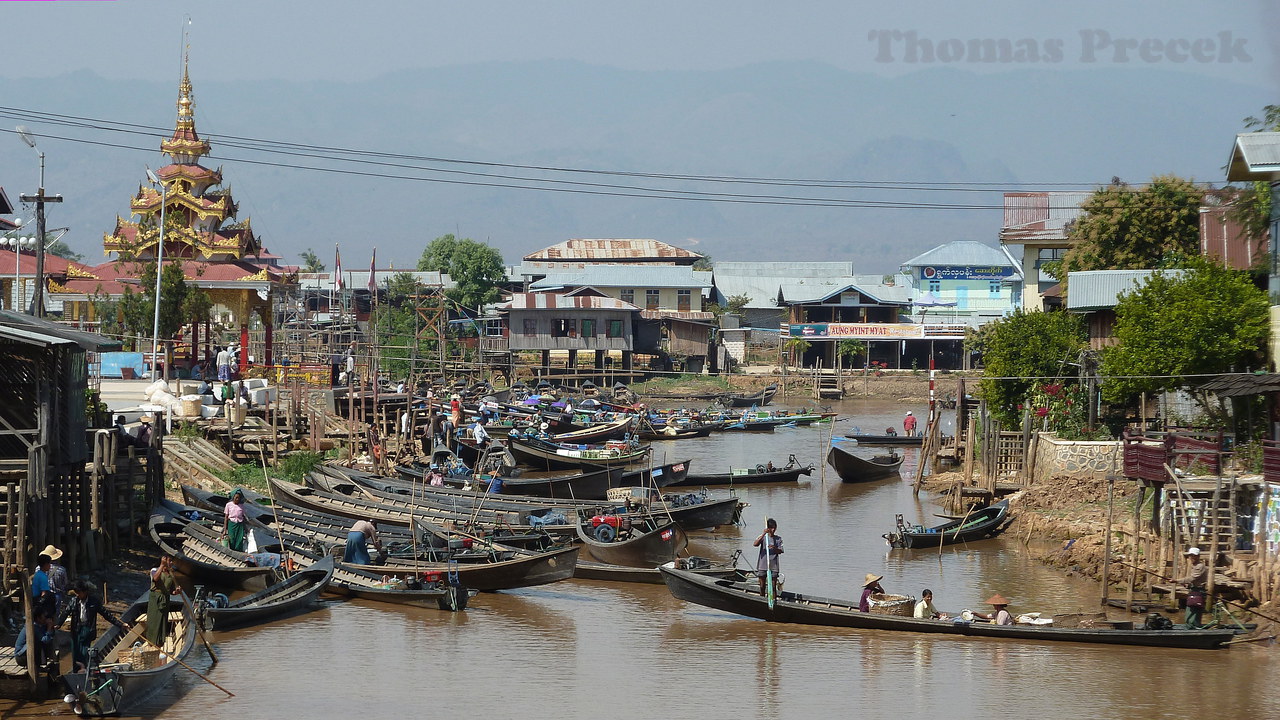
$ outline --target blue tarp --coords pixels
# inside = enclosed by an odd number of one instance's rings
[[[146,377],[147,370],[144,365],[144,353],[128,352],[107,352],[100,354],[101,364],[100,377],[109,378],[122,378],[121,368],[133,368],[136,379]]]

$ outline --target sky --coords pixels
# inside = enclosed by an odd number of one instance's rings
[[[0,77],[40,77],[87,69],[112,79],[153,79],[173,70],[181,45],[181,32],[188,14],[194,52],[216,57],[216,65],[201,70],[211,80],[271,78],[360,81],[394,70],[496,61],[567,59],[631,69],[723,69],[772,60],[818,60],[844,69],[890,75],[916,70],[925,62],[919,43],[915,63],[908,62],[907,33],[936,47],[952,40],[1036,41],[1041,62],[1065,67],[1128,64],[1166,64],[1199,73],[1279,86],[1277,10],[1273,0],[1237,0],[1229,3],[1182,0],[1077,0],[1073,2],[906,0],[897,3],[833,0],[781,3],[756,0],[654,0],[642,3],[593,0],[491,0],[472,3],[423,2],[415,0],[274,2],[223,0],[215,4],[167,0],[16,1],[3,3],[6,53]],[[1166,44],[1185,41],[1188,52],[1196,40],[1211,41],[1212,53],[1202,44],[1199,54],[1163,52]],[[1000,71],[1002,63],[972,62],[952,55],[950,61],[975,70]],[[1043,51],[1056,40],[1061,53]]]
[[[1168,130],[1168,147],[1124,154],[1126,125],[1159,135],[1161,86],[1145,86],[1093,116],[1114,115],[1115,134],[1087,172],[1062,178],[1064,163],[1042,156],[1035,113],[1055,113],[1055,107],[1088,105],[1081,98],[1045,96],[1033,71],[1118,74],[1137,69],[1154,70],[1152,83],[1183,83],[1190,74],[1224,86],[1262,88],[1254,97],[1280,99],[1280,25],[1275,0],[1200,1],[1078,0],[1073,2],[922,0],[807,0],[795,4],[749,0],[655,0],[637,4],[603,0],[492,0],[473,3],[221,0],[215,3],[180,0],[0,0],[0,21],[7,30],[0,70],[0,105],[168,126],[187,31],[201,134],[234,134],[273,139],[290,136],[283,114],[263,118],[235,102],[238,82],[281,81],[305,100],[308,82],[333,116],[315,118],[308,143],[398,151],[404,127],[353,137],[345,101],[399,73],[490,64],[564,60],[631,71],[696,72],[730,70],[779,61],[810,61],[908,87],[907,77],[952,68],[1006,82],[996,100],[1034,113],[1019,117],[975,106],[919,108],[942,113],[928,133],[893,115],[913,110],[876,107],[872,116],[891,119],[866,131],[869,141],[895,141],[894,132],[946,145],[909,148],[896,157],[929,159],[951,148],[973,166],[958,179],[1094,182],[1118,174],[1137,182],[1164,171],[1217,179],[1221,138],[1239,130],[1238,119],[1261,109],[1251,98],[1246,108],[1205,91],[1202,100],[1225,116]],[[601,200],[568,205],[547,193],[467,193],[455,187],[433,210],[445,232],[458,230],[503,246],[507,257],[570,237],[651,236],[697,244],[695,224],[672,203]],[[618,122],[600,128],[601,141],[578,119],[583,141],[562,138],[553,113],[525,149],[519,131],[476,117],[473,129],[430,118],[445,128],[417,153],[484,161],[538,164],[544,152],[562,166],[589,166],[595,159],[607,169],[718,175],[754,174],[731,167],[754,138],[730,128],[699,156],[635,152],[604,156],[610,132],[659,144],[681,136],[679,117],[666,135]],[[324,214],[314,199],[335,194],[323,177],[228,164],[228,176],[255,228],[267,228],[272,249],[292,257],[320,234],[350,234],[352,223],[375,235],[415,226],[415,216],[372,217],[315,228],[297,220]],[[163,161],[154,151],[132,157],[100,155],[96,164],[78,165],[91,148],[48,140],[50,187],[80,201],[58,209],[73,230],[67,241],[96,259],[99,239],[142,179],[136,165]],[[811,259],[830,259],[852,240],[837,225],[864,223],[864,235],[893,233],[897,218],[867,224],[868,212],[822,221],[818,212],[792,210],[760,228],[825,223],[826,240],[811,242]],[[145,107],[124,110],[56,88],[45,96],[30,90],[33,81],[90,73],[102,93],[146,95]],[[825,177],[846,167],[894,170],[901,159],[876,164],[877,147],[864,148],[861,166],[813,162],[819,144],[801,145],[778,177]],[[998,209],[980,221],[934,230],[936,215],[911,217],[913,243],[933,242],[935,235],[990,241],[999,222]],[[814,115],[828,125],[814,128],[777,107],[751,108],[765,121],[772,110],[787,122],[759,122],[749,128],[780,128],[775,155],[786,155],[785,132],[798,128],[819,141],[844,115]],[[0,185],[30,185],[31,168],[15,166],[29,150],[0,133]],[[353,196],[409,191],[391,181],[349,180]],[[722,247],[768,211],[720,222]],[[717,205],[703,211],[707,234],[734,209]],[[725,95],[709,117],[733,118],[735,97]],[[1064,133],[1058,139],[1068,152],[1084,153],[1085,140]],[[409,263],[417,254],[408,239],[392,258]],[[675,218],[651,231],[643,221],[666,213]],[[1185,148],[1206,141],[1213,149],[1194,156]],[[398,198],[391,211],[415,210]],[[857,155],[856,140],[837,150]]]

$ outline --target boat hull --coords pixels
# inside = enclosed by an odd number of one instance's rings
[[[808,596],[790,592],[782,592],[771,609],[754,584],[706,578],[668,566],[658,568],[673,597],[695,604],[772,622],[840,627],[870,630],[897,631],[1040,641],[1058,641],[1198,649],[1221,648],[1235,636],[1231,630],[1124,630],[1057,628],[1039,626],[999,625],[948,620],[918,619],[858,611],[856,602]]]
[[[877,462],[856,456],[838,445],[833,445],[827,454],[827,463],[832,467],[843,482],[848,483],[856,483],[877,481],[893,478],[900,478],[899,470],[904,460],[903,456],[898,456],[895,462]]]

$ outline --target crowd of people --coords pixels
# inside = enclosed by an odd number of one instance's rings
[[[56,672],[59,664],[59,654],[68,644],[60,641],[68,637],[73,671],[82,672],[91,662],[90,651],[98,637],[99,619],[124,631],[126,627],[116,615],[107,609],[102,598],[86,578],[71,580],[68,570],[60,562],[64,552],[50,543],[39,553],[30,582],[30,597],[33,634],[29,638],[25,622],[20,628],[14,645],[13,656],[19,665],[27,665],[30,653],[35,652],[35,665]],[[150,582],[144,639],[154,647],[162,648],[168,633],[168,610],[171,596],[179,590],[170,557],[163,557],[149,573]],[[59,636],[65,625],[67,631]]]

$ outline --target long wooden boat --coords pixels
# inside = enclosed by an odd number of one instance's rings
[[[904,456],[893,454],[885,456],[877,456],[869,459],[858,456],[839,445],[832,445],[827,456],[827,463],[831,465],[843,482],[848,483],[867,482],[899,477],[899,469],[903,463]]]
[[[789,591],[780,592],[772,608],[755,583],[708,578],[664,564],[659,570],[673,596],[690,603],[772,622],[841,627],[871,630],[899,631],[1042,641],[1061,641],[1199,649],[1221,648],[1235,636],[1231,629],[1193,630],[1133,630],[1058,628],[1041,625],[998,625],[987,623],[909,618],[900,616],[859,612],[857,601],[812,597]]]
[[[334,573],[325,593],[398,605],[456,611],[465,609],[469,595],[467,589],[438,582],[419,582],[414,577],[408,582],[402,579],[389,580],[383,573],[368,571],[336,560]],[[288,550],[289,558],[301,565],[309,565],[319,562],[322,557],[290,545]]]
[[[214,631],[251,625],[308,608],[314,605],[322,591],[327,587],[334,573],[334,562],[332,558],[326,557],[283,581],[247,597],[235,601],[223,607],[208,606],[200,611],[206,628]]]
[[[906,548],[929,548],[956,543],[974,541],[999,533],[1007,523],[1009,509],[1007,499],[960,518],[929,528],[903,523],[901,514],[897,516],[898,525],[896,531],[883,535],[893,547]]]
[[[724,423],[711,423],[691,427],[681,428],[671,425],[671,432],[667,432],[666,428],[662,429],[649,429],[643,430],[638,433],[641,440],[648,441],[666,441],[708,437],[713,432],[722,428]]]
[[[567,446],[533,438],[512,436],[507,439],[507,447],[519,463],[538,470],[593,469],[601,467],[633,467],[648,460],[650,451],[648,446],[633,448],[610,448],[606,446]]]
[[[62,677],[70,695],[68,704],[77,715],[100,716],[117,715],[129,710],[150,696],[169,681],[193,648],[196,641],[196,622],[187,609],[185,602],[170,600],[168,632],[158,653],[153,650],[140,653],[132,646],[145,636],[148,594],[144,594],[128,607],[119,619],[130,629],[123,630],[112,625],[93,645],[99,664],[85,672],[67,674]]]
[[[197,582],[225,589],[261,590],[278,580],[275,568],[254,566],[250,554],[231,550],[219,544],[218,533],[194,522],[186,521],[170,512],[162,511],[152,515],[148,524],[149,534],[164,554],[172,558],[177,570]]]
[[[556,443],[583,444],[603,443],[609,440],[621,440],[629,433],[636,420],[636,416],[628,416],[600,424],[591,425],[579,430],[552,435],[551,440]]]
[[[845,434],[845,438],[857,441],[858,445],[913,446],[922,446],[924,435],[903,435],[871,434],[854,432]]]
[[[497,495],[471,490],[414,485],[354,472],[345,482],[349,485],[364,487],[376,502],[425,504],[431,507],[458,513],[472,513],[476,508],[516,512],[542,512],[558,509],[570,513],[577,508],[589,509],[601,507],[602,503],[593,500],[560,498],[551,500],[533,496]],[[701,495],[694,498],[692,492],[681,495],[664,495],[668,502],[666,506],[656,503],[651,504],[653,511],[661,514],[669,512],[671,518],[686,531],[732,524],[738,519],[740,501],[733,497],[716,499]],[[351,489],[343,487],[343,482],[334,482],[327,491],[347,495],[355,494]]]
[[[186,485],[179,486],[185,503],[203,511],[215,513],[221,516],[229,499],[227,495],[213,491]],[[269,517],[272,512],[269,498],[252,490],[242,489],[245,495],[245,501],[242,506],[247,519],[269,522]]]
[[[598,561],[617,565],[652,568],[675,559],[677,554],[687,546],[687,535],[672,521],[634,521],[620,516],[603,516],[607,521],[594,526],[593,519],[597,517],[590,513],[579,513],[579,522],[575,525],[579,539],[586,547],[591,557]],[[610,524],[609,519],[620,524]]]
[[[580,560],[574,572],[574,578],[618,582],[650,584],[660,585],[664,583],[662,575],[657,567],[649,568],[628,567],[593,561]],[[751,571],[740,569],[729,563],[718,563],[705,558],[695,556],[676,560],[683,568],[700,575],[722,579],[746,580]]]
[[[812,465],[801,466],[792,455],[786,467],[770,470],[764,465],[758,465],[753,468],[746,468],[741,471],[732,471],[725,473],[697,474],[691,473],[682,481],[669,484],[668,487],[693,487],[727,485],[734,486],[748,484],[779,483],[797,482],[801,475],[809,476],[816,468]]]
[[[772,384],[762,390],[753,394],[733,394],[725,395],[720,398],[720,402],[729,407],[747,407],[768,405],[776,394],[778,390],[777,384]]]
[[[663,488],[673,484],[678,484],[687,477],[692,460],[683,460],[669,463],[659,466],[624,471],[611,487],[624,487],[643,486]]]

